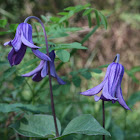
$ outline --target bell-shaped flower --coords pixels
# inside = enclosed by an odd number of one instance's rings
[[[115,103],[117,100],[121,106],[128,110],[130,110],[130,109],[125,102],[123,98],[121,86],[121,84],[124,72],[124,68],[123,65],[114,62],[112,63],[108,66],[106,74],[104,80],[97,86],[84,92],[80,93],[81,94],[87,96],[94,96],[94,100],[97,101],[101,100],[100,99],[104,101],[112,101],[112,103]],[[102,89],[102,93],[101,96],[95,95],[97,94],[101,91]]]
[[[5,43],[4,44],[4,45],[8,45],[12,46],[12,48],[8,55],[8,59],[11,66],[16,65],[18,65],[22,60],[25,54],[27,47],[27,46],[31,48],[34,54],[39,58],[43,60],[51,61],[49,57],[45,54],[39,51],[38,48],[41,48],[33,44],[32,35],[32,26],[30,24],[26,23],[22,23],[20,24],[19,24],[16,31],[15,38],[12,40]]]
[[[48,61],[44,60],[41,60],[40,64],[32,71],[26,74],[22,75],[24,77],[28,77],[32,76],[32,80],[38,82],[42,80],[42,79],[48,75]],[[49,62],[50,66],[50,75],[55,78],[57,79],[58,83],[64,85],[62,84],[66,84],[65,83],[56,73],[54,62],[55,58],[55,54],[54,51],[51,51],[49,54],[50,59],[51,57],[51,62]]]

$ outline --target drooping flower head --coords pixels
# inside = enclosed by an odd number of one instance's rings
[[[5,43],[3,44],[6,45],[10,45],[12,48],[8,55],[8,59],[11,66],[16,65],[18,65],[22,60],[25,54],[27,47],[27,46],[31,48],[34,54],[38,57],[43,60],[47,60],[51,61],[49,57],[46,55],[42,53],[37,49],[41,47],[39,47],[35,45],[34,44],[32,38],[32,26],[30,24],[26,23],[23,23],[19,24],[16,31],[15,38],[12,40]]]
[[[22,75],[24,77],[28,77],[32,76],[32,80],[38,82],[42,80],[42,79],[48,75],[48,61],[44,60],[41,60],[40,64],[32,71],[26,74]],[[52,50],[49,54],[50,59],[51,57],[51,62],[49,62],[50,64],[50,75],[55,78],[57,79],[58,83],[64,85],[62,84],[66,84],[65,83],[56,73],[54,62],[55,58],[55,52],[53,51]]]
[[[115,103],[117,100],[121,106],[128,110],[130,110],[130,109],[125,102],[123,98],[121,86],[121,84],[124,72],[124,68],[123,65],[114,62],[112,63],[108,66],[106,74],[104,80],[97,86],[84,92],[80,93],[81,94],[87,96],[94,96],[95,101],[99,101],[100,99],[104,101],[112,101],[112,103]],[[102,92],[101,96],[95,95],[97,94],[101,91],[102,89]]]

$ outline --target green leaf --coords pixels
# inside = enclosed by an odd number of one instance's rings
[[[109,64],[104,64],[106,65],[102,65],[97,68],[105,68],[109,66]]]
[[[93,11],[93,8],[88,8],[90,9],[86,9],[83,14],[83,16],[85,16],[89,14]]]
[[[55,128],[54,123],[53,116],[49,115],[44,115],[41,114],[37,115],[25,115],[24,119],[23,117],[20,121],[18,121],[14,124],[13,124],[9,126],[15,130],[15,131],[21,135],[28,137],[32,137],[47,138],[54,138],[55,136]],[[61,133],[61,126],[59,121],[57,118],[57,122],[59,134]]]
[[[16,105],[18,105],[18,104],[14,105],[2,103],[0,105],[0,112],[5,113],[7,113],[17,111],[20,109],[16,108]]]
[[[104,28],[107,29],[107,20],[105,16],[100,12],[98,10],[98,15],[100,16],[101,20],[101,24],[103,24]]]
[[[89,70],[96,73],[100,73],[98,74],[102,73],[102,70],[101,70],[97,68],[93,69],[91,69]]]
[[[137,92],[132,94],[129,98],[127,102],[127,104],[130,108],[134,106],[136,102],[140,101],[140,91]]]
[[[1,28],[5,28],[5,27],[7,24],[7,20],[5,19],[0,19],[0,26]]]
[[[50,112],[49,106],[45,105],[38,105],[24,104],[19,103],[11,104],[1,103],[0,106],[0,112],[5,113],[15,112],[20,111],[22,110],[27,111],[34,113],[46,113]]]
[[[74,42],[74,43],[64,44],[59,44],[54,47],[50,48],[49,51],[55,50],[68,49],[88,49],[80,44],[82,43]]]
[[[135,66],[137,67],[134,67],[130,70],[127,71],[131,74],[133,74],[140,71],[140,66]]]
[[[43,22],[48,22],[47,18],[43,15],[41,15],[41,18],[45,21]]]
[[[67,27],[69,28],[65,28],[63,29],[67,32],[73,32],[82,30],[82,28],[78,27]]]
[[[6,61],[0,61],[0,66],[8,65],[10,64]]]
[[[95,8],[94,10],[95,14],[98,27],[100,24],[100,20],[98,12]]]
[[[73,119],[67,126],[64,130],[62,134],[62,136],[67,135],[74,134],[78,134],[93,135],[109,135],[110,137],[110,133],[103,128],[96,120],[92,115],[88,114],[83,114],[85,115],[81,115]]]
[[[9,31],[4,31],[0,32],[0,35],[4,35],[10,33],[11,33],[10,29]]]
[[[64,29],[60,27],[54,29],[50,29],[52,30],[47,34],[51,36],[47,39],[50,39],[48,40],[53,39],[61,37],[65,37],[69,35],[70,34],[66,33]]]
[[[78,76],[73,76],[72,79],[73,84],[77,87],[80,87],[81,83],[81,78]]]
[[[131,77],[134,82],[139,83],[139,81],[135,76],[133,73],[130,73],[126,70],[125,72]]]
[[[68,15],[68,12],[61,12],[57,14],[60,15],[64,15],[64,16]]]
[[[82,5],[77,5],[74,10],[75,13],[82,11],[85,7]]]
[[[81,42],[81,44],[82,44],[88,40],[91,35],[93,35],[98,28],[100,26],[96,25],[92,30],[91,32],[90,32],[85,36]]]
[[[92,25],[91,17],[91,14],[90,13],[86,16],[88,17],[88,23],[90,29]]]
[[[75,9],[75,7],[68,7],[63,10],[67,11],[70,11]]]
[[[12,67],[10,68],[5,71],[4,70],[3,77],[6,79],[12,75],[14,72],[15,74],[16,68],[14,67]]]
[[[60,60],[64,62],[68,62],[70,58],[70,53],[68,51],[64,50],[59,50],[55,52],[57,53],[56,54]]]
[[[84,72],[82,72],[81,75],[88,80],[92,78],[92,76],[90,72],[86,71]]]
[[[36,63],[37,61],[41,61],[37,58],[35,58],[30,60],[29,60],[25,63],[21,65],[21,69],[24,68],[22,69],[26,69],[26,67]]]
[[[25,78],[21,76],[16,76],[14,79],[13,83],[16,88],[20,87],[23,83]]]
[[[74,11],[70,11],[68,14],[68,18],[72,17],[74,15]]]
[[[69,73],[71,74],[70,75],[74,76],[73,77],[79,73],[78,71],[73,71]]]
[[[49,19],[53,22],[54,22],[58,23],[60,20],[60,18],[58,17],[52,17]]]
[[[129,70],[125,70],[126,73],[131,77],[134,82],[139,83],[139,80],[135,77],[135,73],[140,71],[140,66],[136,66],[138,67],[133,67],[133,68]]]
[[[10,24],[10,30],[13,32],[15,32],[19,24]]]
[[[80,72],[80,73],[88,71],[88,68],[82,68],[77,71]]]
[[[59,21],[59,23],[61,23],[69,19],[69,17],[67,16],[62,17]]]

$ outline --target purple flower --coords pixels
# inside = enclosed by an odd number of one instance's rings
[[[104,80],[97,86],[84,92],[80,93],[81,94],[87,96],[94,96],[95,101],[99,101],[100,99],[106,101],[112,101],[112,103],[115,103],[117,100],[121,106],[128,110],[130,110],[130,109],[126,104],[123,98],[122,94],[121,83],[123,76],[124,72],[124,68],[121,64],[113,62],[114,63],[112,63],[108,66],[106,74]],[[102,89],[102,93],[100,97],[95,94],[97,94],[101,91]]]
[[[27,47],[27,46],[31,48],[34,54],[39,58],[43,60],[51,61],[49,57],[45,54],[39,51],[38,48],[41,48],[33,44],[32,35],[32,26],[30,24],[26,23],[22,23],[20,24],[19,24],[16,31],[15,38],[12,40],[8,42],[4,43],[4,45],[8,45],[12,46],[12,48],[8,55],[8,59],[11,66],[16,65],[18,65],[22,60],[25,54]]]
[[[22,75],[24,77],[28,77],[33,76],[32,79],[34,81],[38,82],[42,80],[42,79],[48,75],[48,61],[42,60],[41,60],[40,64],[32,71],[26,74]],[[55,55],[54,51],[52,51],[49,53],[50,59],[51,57],[51,62],[49,62],[50,64],[50,73],[52,77],[56,78],[59,84],[65,84],[65,82],[56,74],[55,67],[54,63]]]

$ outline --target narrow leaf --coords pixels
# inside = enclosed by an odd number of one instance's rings
[[[86,9],[83,14],[83,16],[85,16],[89,14],[93,11],[93,8],[88,8],[90,9]]]
[[[100,24],[100,20],[99,15],[97,10],[96,9],[94,10],[95,14],[98,27]]]
[[[100,12],[98,10],[98,13],[101,19],[101,24],[103,24],[104,28],[107,29],[107,20],[105,16]]]
[[[82,44],[88,40],[90,36],[94,34],[94,33],[98,28],[100,26],[96,25],[91,32],[90,32],[85,36],[81,42],[81,44]]]
[[[80,44],[82,43],[75,42],[74,43],[64,44],[59,44],[54,47],[50,48],[49,52],[50,51],[55,50],[68,49],[88,49]]]
[[[98,74],[102,73],[102,70],[101,70],[97,68],[93,69],[91,69],[89,70],[96,73],[100,73]]]

